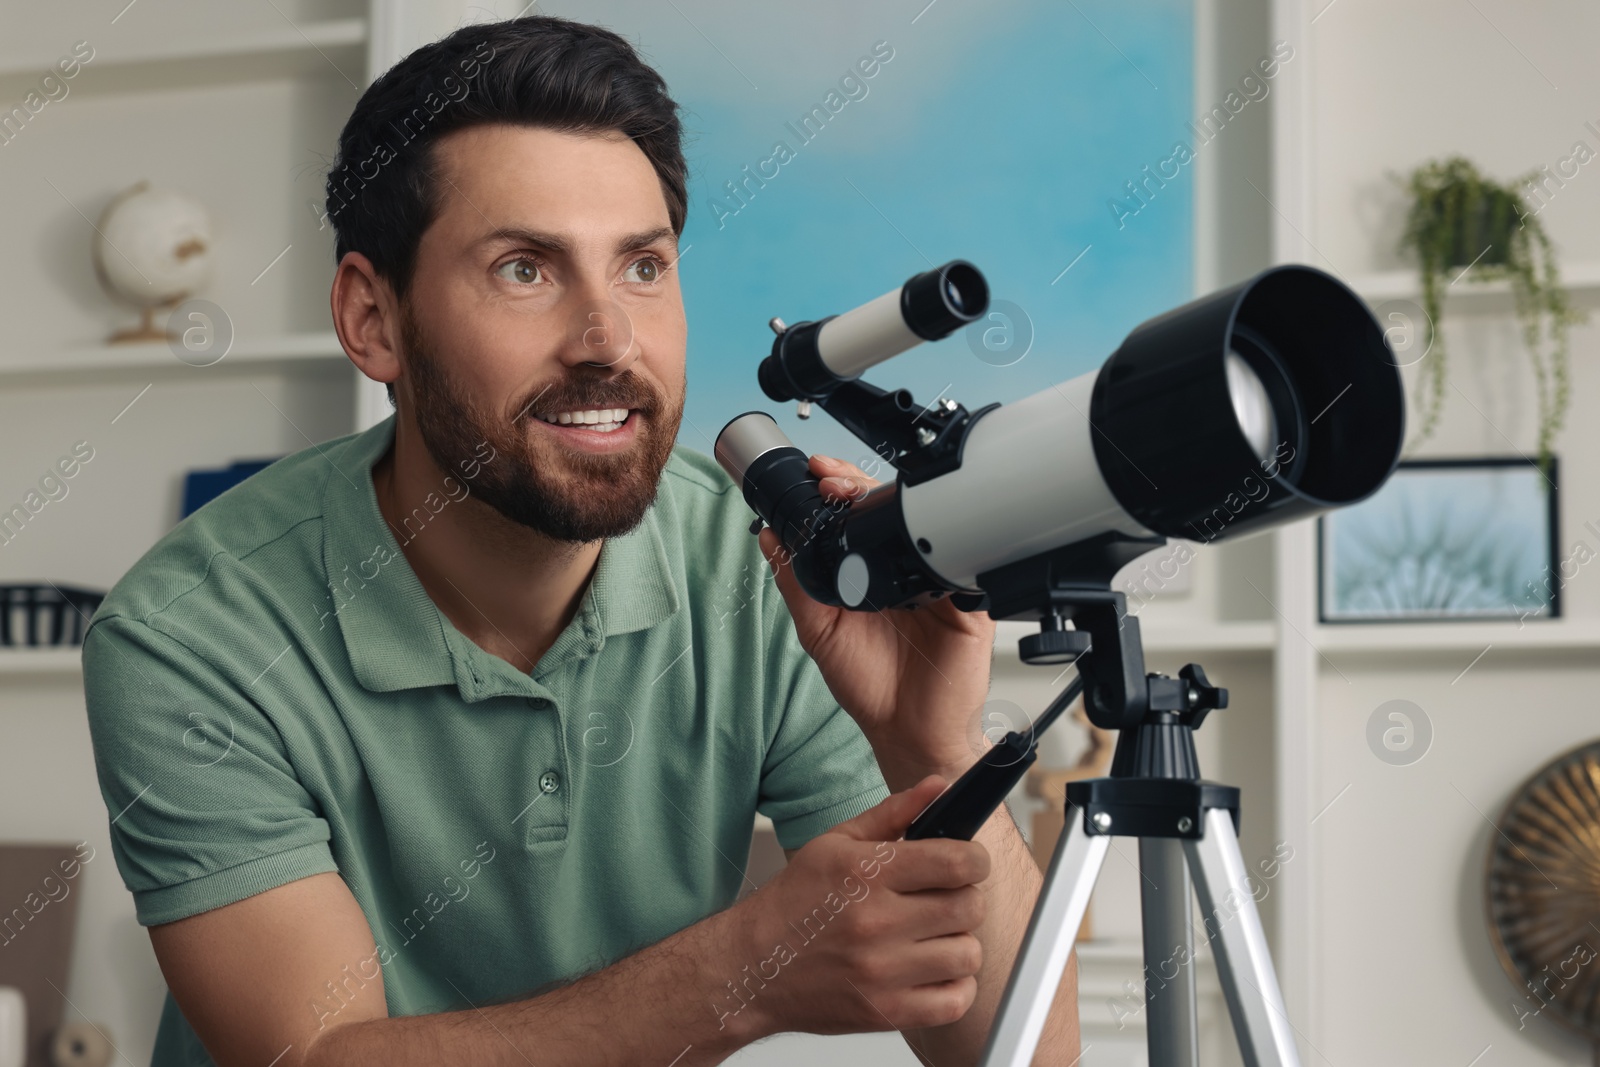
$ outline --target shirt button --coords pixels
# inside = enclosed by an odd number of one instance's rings
[[[560,777],[558,773],[554,771],[547,771],[539,778],[539,786],[542,791],[547,794],[553,793],[559,789],[560,785]]]
[[[549,708],[551,703],[548,699],[541,697],[530,698],[529,703],[531,707],[537,710],[541,710]]]

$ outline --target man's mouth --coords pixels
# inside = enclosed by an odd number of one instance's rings
[[[633,414],[628,408],[599,408],[597,409],[577,409],[565,411],[541,413],[537,417],[548,423],[601,433],[614,432],[622,427]]]

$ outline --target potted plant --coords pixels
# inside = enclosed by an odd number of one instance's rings
[[[1568,327],[1585,318],[1570,310],[1549,238],[1517,190],[1537,176],[1536,171],[1503,185],[1486,177],[1466,158],[1456,156],[1425,162],[1400,180],[1412,199],[1399,246],[1400,253],[1415,258],[1419,266],[1423,307],[1427,318],[1425,348],[1432,361],[1421,369],[1416,402],[1421,420],[1412,445],[1425,441],[1437,427],[1447,380],[1445,350],[1440,330],[1443,289],[1455,280],[1482,282],[1507,277],[1535,378],[1539,418],[1537,452],[1541,467],[1547,466],[1554,437],[1563,424],[1569,402]]]

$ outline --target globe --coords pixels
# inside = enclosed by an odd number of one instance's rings
[[[149,182],[142,181],[114,196],[98,221],[93,248],[96,273],[102,285],[114,297],[141,310],[141,325],[112,334],[111,343],[168,341],[169,333],[154,326],[154,311],[180,303],[210,279],[213,269],[211,222],[204,206],[186,195],[170,189],[152,188]]]

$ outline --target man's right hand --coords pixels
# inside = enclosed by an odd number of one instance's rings
[[[932,776],[809,841],[770,882],[735,906],[745,959],[734,960],[718,1007],[726,1024],[734,1017],[755,1015],[758,1030],[771,1033],[797,1031],[827,1034],[941,1026],[959,1019],[973,1003],[983,951],[975,933],[985,917],[985,899],[977,885],[989,875],[989,852],[978,842],[941,839],[899,840],[914,819],[945,787],[944,779]]]

